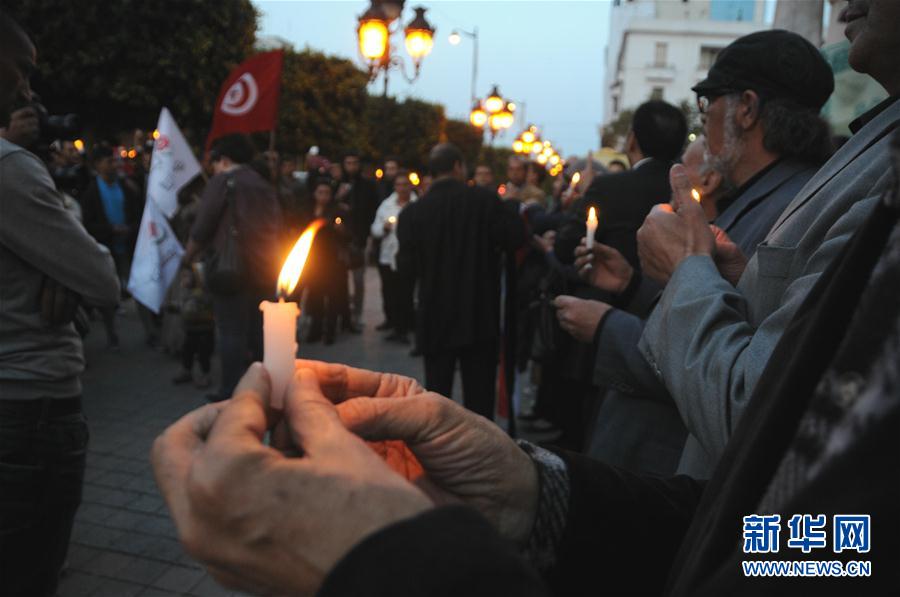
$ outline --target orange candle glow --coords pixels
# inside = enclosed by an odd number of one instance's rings
[[[695,189],[691,189],[691,194],[694,200],[699,203],[701,202],[701,194]]]

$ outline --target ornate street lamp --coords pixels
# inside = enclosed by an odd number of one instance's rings
[[[391,30],[391,26],[402,14],[404,0],[371,0],[371,5],[358,19],[358,41],[360,54],[366,61],[371,82],[382,72],[384,75],[384,96],[387,92],[390,68],[397,67],[410,84],[418,78],[422,60],[432,51],[435,28],[425,18],[426,7],[414,7],[416,15],[404,29],[405,47],[413,62],[414,70],[412,77],[407,74],[405,63],[400,56],[395,54],[390,41],[391,35],[400,29]]]
[[[491,92],[484,102],[484,109],[490,114],[494,114],[499,112],[504,108],[506,104],[499,93],[498,86],[494,85]]]
[[[488,120],[488,116],[482,107],[479,101],[475,99],[469,118],[472,125],[478,128],[484,127]]]

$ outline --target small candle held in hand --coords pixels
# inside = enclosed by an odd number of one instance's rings
[[[576,171],[572,177],[569,189],[570,192],[574,192],[577,190],[577,186],[581,179],[581,173]]]
[[[691,193],[692,196],[695,201],[699,203],[701,202],[701,196],[699,192],[695,189],[692,188]]]
[[[296,323],[301,311],[296,303],[285,300],[295,289],[298,284],[312,245],[316,233],[324,222],[318,219],[305,229],[286,259],[279,275],[277,288],[278,302],[263,301],[259,306],[263,314],[264,354],[263,363],[270,376],[271,386],[271,404],[273,408],[282,409],[287,386],[294,373],[296,356],[298,347],[296,340]]]
[[[592,248],[596,231],[598,226],[598,221],[595,207],[591,206],[589,210],[588,217],[586,223],[586,231],[585,244],[588,249]]]

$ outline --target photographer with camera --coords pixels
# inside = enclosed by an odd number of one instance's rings
[[[88,437],[87,423],[82,413],[80,376],[85,367],[81,340],[71,320],[79,300],[100,306],[115,306],[119,297],[119,285],[110,253],[96,242],[66,209],[42,160],[14,141],[26,142],[36,120],[27,109],[15,111],[15,107],[29,105],[32,99],[29,78],[35,67],[35,48],[22,28],[0,11],[0,125],[6,128],[0,143],[0,197],[3,211],[0,220],[0,306],[0,503],[0,576],[4,595],[54,595],[59,573],[65,560],[74,515],[80,503]]]

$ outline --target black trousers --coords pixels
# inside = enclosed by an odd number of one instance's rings
[[[0,400],[0,593],[6,595],[55,596],[60,571],[66,558],[74,517],[81,500],[89,433],[86,421],[81,411],[80,398],[61,399]]]
[[[390,266],[379,264],[379,269],[382,285],[382,294],[386,319],[397,332],[403,334],[407,334],[414,325],[413,301],[414,287],[406,278],[397,271],[392,270]]]
[[[494,416],[498,357],[498,347],[495,341],[451,350],[438,352],[425,355],[425,384],[427,389],[448,397],[452,396],[453,378],[458,360],[462,380],[463,402],[466,408],[491,420]]]
[[[214,329],[200,330],[185,330],[185,337],[182,352],[182,365],[185,370],[191,371],[195,358],[199,362],[201,370],[205,374],[210,373],[210,364],[211,356],[214,344]]]

